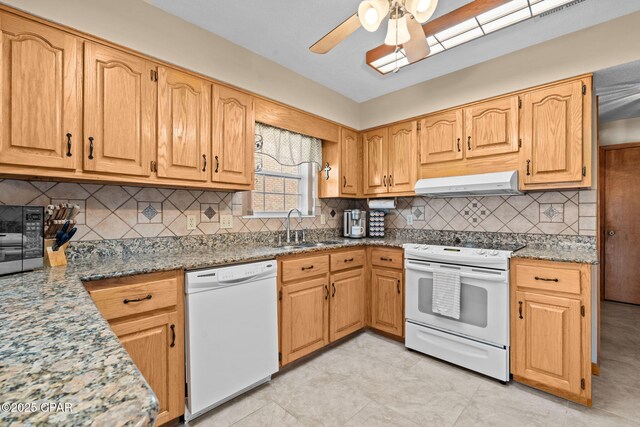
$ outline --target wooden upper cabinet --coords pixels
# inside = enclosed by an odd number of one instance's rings
[[[414,121],[404,123],[392,126],[389,129],[388,155],[389,159],[388,170],[388,184],[389,192],[408,192],[413,191],[417,178],[417,123]]]
[[[214,86],[214,131],[212,161],[212,181],[250,186],[253,180],[254,164],[255,120],[253,97],[245,93],[221,86]]]
[[[151,63],[141,58],[110,48],[86,41],[85,45],[84,102],[84,170],[119,175],[150,176],[150,162],[155,152],[155,138],[156,94],[155,71]]]
[[[364,267],[333,274],[331,278],[330,329],[330,341],[334,341],[350,334],[364,327],[365,305],[365,284]]]
[[[466,157],[468,158],[497,155],[506,153],[517,152],[519,148],[519,131],[518,127],[519,109],[519,96],[508,96],[473,105],[464,109],[465,123],[465,133]]]
[[[0,61],[1,71],[0,89],[2,97],[1,104],[0,163],[8,165],[69,170],[76,170],[77,159],[81,154],[81,86],[82,66],[81,41],[70,34],[24,19],[2,13],[0,19],[1,40],[0,45],[2,57]]]
[[[516,292],[517,314],[515,318],[515,341],[510,344],[515,347],[512,371],[515,376],[543,385],[556,391],[577,395],[581,394],[582,350],[580,300],[519,291]]]
[[[363,145],[364,157],[363,174],[364,194],[370,194],[384,193],[388,192],[388,140],[388,128],[383,128],[367,132],[363,134]]]
[[[403,273],[399,270],[390,270],[378,268],[371,269],[371,326],[376,329],[399,336],[403,335],[404,322],[403,299]]]
[[[359,186],[360,176],[359,172],[360,170],[359,166],[363,160],[360,156],[358,134],[348,129],[341,128],[340,168],[342,172],[342,176],[340,184],[340,193],[343,195],[357,195]]]
[[[211,167],[210,155],[211,139],[211,84],[203,80],[182,72],[170,68],[158,67],[158,118],[157,169],[158,177],[202,181],[206,181],[208,177],[207,168]]]
[[[443,162],[455,160],[459,160],[463,158],[464,148],[462,141],[463,135],[463,111],[460,109],[459,109],[431,115],[420,120],[420,132],[419,136],[420,144],[419,148],[420,154],[420,164],[424,165],[426,164]]]
[[[527,185],[558,183],[575,183],[580,186],[583,179],[583,93],[583,82],[578,80],[529,92],[523,95],[523,119],[522,128],[523,148],[520,158],[520,172],[526,189]],[[591,132],[590,125],[584,131]]]

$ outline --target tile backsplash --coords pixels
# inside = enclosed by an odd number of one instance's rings
[[[464,231],[496,232],[596,236],[596,190],[582,190],[580,191],[555,191],[531,193],[515,196],[470,197],[456,198],[428,198],[424,197],[406,198],[398,198],[397,208],[391,211],[386,219],[387,228]],[[413,224],[408,224],[411,217]]]
[[[263,219],[243,217],[240,196],[227,192],[54,182],[12,180],[0,180],[0,204],[32,204],[43,205],[67,202],[78,204],[82,210],[77,218],[78,231],[74,240],[90,241],[95,240],[148,237],[209,235],[241,232],[250,233],[284,230],[284,221],[280,218]],[[398,198],[396,209],[390,211],[385,221],[386,227],[392,229],[410,229],[493,232],[594,236],[596,232],[596,190],[558,191],[531,193],[519,196],[505,196],[454,198],[430,198],[424,197]],[[366,208],[366,201],[324,199],[317,201],[316,216],[304,219],[302,225],[305,229],[333,229],[342,227],[342,211],[355,207]],[[220,229],[220,215],[233,215],[233,228]],[[187,230],[187,215],[196,215],[198,224],[196,230]],[[326,216],[326,224],[321,224],[320,213]],[[411,215],[414,224],[407,224]]]
[[[263,219],[243,217],[240,197],[228,192],[160,188],[57,182],[6,180],[0,180],[0,204],[33,205],[44,205],[71,202],[80,206],[80,213],[76,219],[78,230],[74,239],[84,241],[127,238],[221,234],[225,233],[278,231],[284,229],[284,220],[280,218]],[[331,228],[341,227],[343,210],[352,207],[354,201],[334,199],[317,200],[316,217],[303,218],[302,225],[305,229]],[[220,229],[220,215],[233,215],[233,227],[229,229]],[[196,230],[187,230],[187,215],[195,215],[198,223]],[[326,214],[326,224],[321,224],[320,214]]]

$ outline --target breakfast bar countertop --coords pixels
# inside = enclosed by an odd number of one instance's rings
[[[185,249],[156,254],[143,251],[115,257],[100,258],[72,263],[65,267],[49,268],[0,278],[0,333],[3,338],[0,342],[0,403],[10,403],[10,408],[0,410],[0,424],[5,425],[52,423],[78,426],[91,424],[152,425],[158,415],[159,405],[156,397],[85,290],[82,281],[87,281],[178,269],[190,270],[273,258],[278,256],[367,245],[399,247],[406,243],[428,243],[414,239],[377,239],[367,238],[358,240],[336,239],[331,243],[317,247],[277,247],[265,245],[226,245]],[[545,259],[557,261],[596,263],[596,250],[525,248],[514,253],[514,257]],[[30,411],[18,411],[18,404],[29,405]]]

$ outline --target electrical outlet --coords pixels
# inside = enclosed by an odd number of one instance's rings
[[[221,215],[220,218],[220,228],[223,229],[228,229],[233,228],[233,216],[231,215]]]
[[[413,225],[413,221],[414,219],[412,214],[408,214],[406,218],[407,220],[407,225]]]
[[[326,216],[325,214],[321,214],[320,217],[320,224],[322,225],[326,225]]]
[[[187,215],[187,226],[186,224],[187,230],[195,230],[197,226],[197,219],[196,215]]]

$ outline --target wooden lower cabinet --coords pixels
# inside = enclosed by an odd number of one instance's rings
[[[86,283],[85,286],[101,313],[107,318],[112,329],[159,400],[159,412],[155,425],[161,425],[176,419],[184,414],[184,386],[185,382],[184,359],[184,318],[183,271],[177,271],[166,273],[158,273],[114,279],[109,279]]]
[[[333,274],[331,278],[330,323],[330,341],[334,341],[361,329],[364,327],[365,283],[365,276],[364,267]]]
[[[311,353],[323,347],[329,343],[329,293],[327,276],[288,284],[282,286],[281,309],[281,361],[284,365]]]
[[[398,336],[403,336],[404,323],[403,296],[403,272],[400,270],[393,270],[375,267],[371,271],[371,327],[390,334]]]
[[[591,400],[591,272],[590,265],[514,259],[511,263],[512,304],[511,309],[511,370],[515,380],[565,398],[590,406]]]

